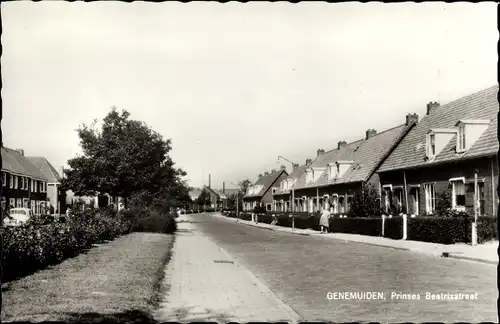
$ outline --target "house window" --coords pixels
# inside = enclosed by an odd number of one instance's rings
[[[452,208],[459,210],[465,210],[465,185],[463,181],[457,180],[459,181],[452,181]]]
[[[12,189],[13,187],[13,176],[11,175],[9,175],[9,188]]]
[[[333,213],[338,213],[338,196],[334,196],[332,197]]]
[[[424,187],[425,193],[425,197],[426,213],[429,214],[433,214],[435,209],[435,198],[436,200],[435,193],[435,185],[433,184],[425,184]]]
[[[2,173],[2,185],[5,186],[6,186],[7,181],[7,177],[6,173]]]
[[[20,177],[20,189],[23,190],[24,190],[24,186],[25,182],[24,183],[25,178],[24,177]]]
[[[466,148],[466,142],[465,129],[465,125],[461,124],[458,129],[457,146],[457,151],[464,151]]]
[[[17,198],[16,201],[16,206],[17,208],[21,208],[22,206],[22,200],[21,198]]]
[[[392,196],[392,194],[390,188],[385,188],[384,191],[384,205],[386,213],[389,213],[390,211]]]
[[[14,176],[14,189],[18,189],[18,176]]]
[[[37,214],[36,209],[36,201],[33,201],[32,199],[31,204],[31,209],[33,213],[34,214],[36,215]]]
[[[272,194],[274,195],[276,191],[276,188],[272,188]]]
[[[395,190],[395,196],[397,212],[402,212],[402,211],[403,203],[402,205],[403,197],[403,192],[402,188],[398,188],[396,189]]]
[[[15,208],[15,203],[16,203],[14,198],[10,198],[9,201],[9,209],[11,208]]]
[[[434,157],[436,152],[435,141],[435,134],[430,134],[428,138],[429,139],[428,146],[428,157],[430,158]]]
[[[2,211],[5,211],[6,209],[6,199],[5,197],[1,197],[1,205]]]
[[[34,191],[36,194],[39,190],[39,182],[38,180],[34,180]]]
[[[272,209],[272,204],[268,203],[266,205],[266,211],[271,211]]]
[[[345,211],[344,197],[342,196],[340,197],[338,197],[338,212],[340,213],[344,213]]]
[[[412,208],[411,213],[414,215],[419,215],[419,189],[417,188],[412,188],[411,190],[412,204]]]
[[[23,208],[29,208],[29,199],[27,198],[23,198]]]
[[[479,214],[481,215],[485,215],[485,197],[484,184],[485,183],[481,182],[479,183],[478,184],[478,204]]]

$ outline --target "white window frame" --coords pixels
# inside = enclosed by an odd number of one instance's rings
[[[23,208],[29,208],[29,198],[23,198]]]
[[[16,202],[15,198],[10,198],[9,201],[9,206],[8,206],[10,210],[11,207],[14,208],[16,207]]]
[[[14,189],[18,189],[18,178],[19,178],[18,176],[14,176]]]
[[[22,208],[22,202],[23,204],[22,198],[17,198],[16,201],[16,208]]]
[[[12,189],[13,189],[14,180],[13,175],[9,175],[9,181],[10,179],[9,184],[9,188]]]
[[[457,141],[456,148],[457,153],[461,153],[466,151],[466,139],[465,124],[461,123],[458,127]]]
[[[2,172],[2,186],[4,186],[5,188],[7,181],[7,174],[4,172]]]
[[[414,194],[411,194],[413,201],[415,215],[419,215],[420,210],[419,209],[419,197],[420,191],[419,193],[420,187],[419,185],[417,186],[410,186],[410,193],[413,191]],[[409,212],[408,209],[407,212]]]
[[[431,133],[429,134],[428,135],[428,141],[427,145],[428,151],[428,158],[431,159],[435,157],[436,155],[436,135],[435,133]]]
[[[436,198],[435,183],[425,183],[424,186],[425,199],[426,213],[429,214],[433,214],[435,211],[435,202]]]
[[[452,188],[452,208],[456,210],[463,211],[465,211],[466,207],[464,201],[464,205],[458,206],[456,200],[456,185],[461,183],[463,187],[463,193],[464,197],[466,194],[465,181],[465,177],[460,177],[458,178],[453,178],[449,179],[450,184],[451,182]]]

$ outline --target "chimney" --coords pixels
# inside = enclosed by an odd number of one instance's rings
[[[338,144],[338,148],[339,150],[347,145],[347,142],[343,141],[339,141]]]
[[[260,174],[258,176],[259,179],[263,177],[262,176],[264,175]]]
[[[276,173],[276,169],[272,169],[271,171],[271,175],[272,174]]]
[[[286,166],[285,165],[281,165],[280,170],[282,171],[286,171]]]
[[[223,189],[222,191],[225,195],[225,182],[223,182]]]
[[[428,115],[433,111],[441,105],[437,102],[431,102],[427,104],[427,115]]]
[[[297,169],[299,166],[299,164],[293,164],[293,170]]]
[[[23,157],[24,155],[24,150],[22,149],[17,149],[16,151],[22,155]]]
[[[209,181],[208,188],[211,188],[211,174],[209,174]]]
[[[365,139],[367,140],[377,134],[377,131],[374,129],[368,129],[366,132],[366,137]]]
[[[419,115],[415,113],[411,114],[407,114],[406,117],[406,126],[410,126],[409,125],[418,123]]]
[[[268,176],[269,174],[270,173],[266,171],[264,174],[264,176]]]
[[[324,154],[325,150],[324,152],[324,149],[318,149],[317,152],[317,156],[319,156],[323,154]]]
[[[306,165],[308,165],[312,163],[312,159],[306,159]]]

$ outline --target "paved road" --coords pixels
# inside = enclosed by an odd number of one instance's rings
[[[430,321],[453,322],[479,322],[483,321],[498,322],[496,303],[498,295],[496,287],[497,270],[494,266],[430,256],[355,243],[348,243],[319,237],[296,235],[263,229],[219,219],[205,214],[195,215],[196,227],[210,237],[233,256],[237,258],[265,284],[306,320],[337,321],[421,322]],[[382,292],[385,299],[357,300],[327,299],[328,292]],[[477,294],[478,300],[426,300],[426,292],[435,294],[454,293]],[[409,294],[419,294],[420,300],[391,299],[392,293]]]

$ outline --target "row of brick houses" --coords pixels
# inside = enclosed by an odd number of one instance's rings
[[[369,184],[378,190],[381,208],[388,213],[394,210],[414,215],[435,214],[436,198],[439,193],[448,192],[451,196],[452,209],[473,212],[475,196],[479,214],[496,216],[498,175],[497,156],[499,147],[497,137],[497,122],[499,106],[497,96],[499,89],[497,85],[443,105],[435,102],[428,103],[426,114],[419,120],[418,114],[407,114],[402,124],[381,132],[371,129],[367,130],[364,137],[351,143],[339,141],[334,149],[328,151],[318,150],[315,159],[307,159],[304,165],[294,165],[290,176],[284,170],[259,177],[250,192],[244,198],[244,210],[251,210],[257,205],[267,206],[268,210],[281,211],[292,211],[292,187],[294,195],[294,211],[314,212],[326,207],[334,213],[344,214],[349,212],[351,197]]]
[[[21,207],[30,208],[34,214],[40,214],[46,211],[57,213],[65,211],[65,203],[64,194],[60,189],[60,179],[59,175],[53,166],[44,157],[27,157],[22,149],[16,150],[4,147],[2,142],[1,152],[2,160],[1,177],[2,175],[2,185],[1,204],[2,210]]]

